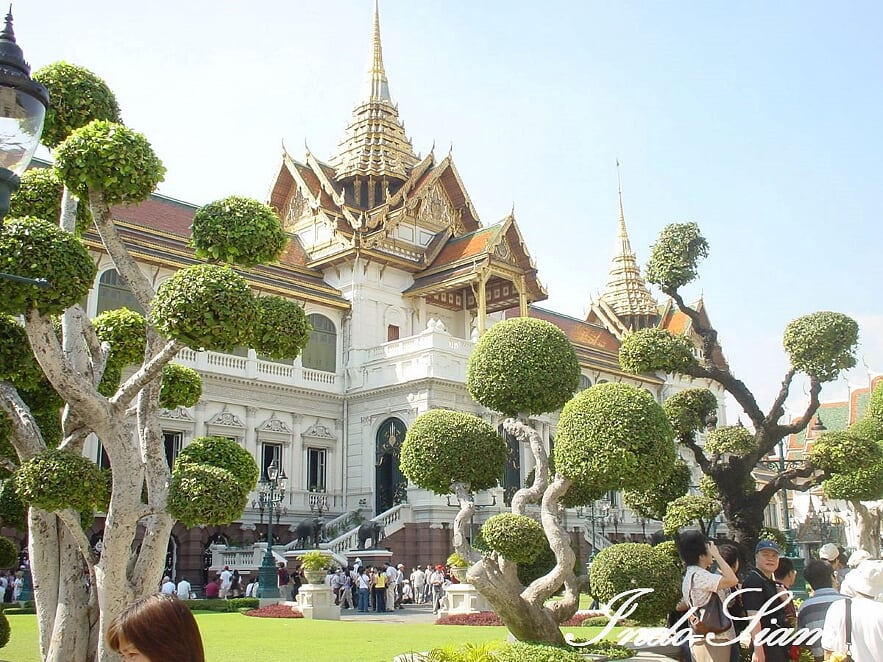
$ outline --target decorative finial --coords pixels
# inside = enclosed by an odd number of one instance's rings
[[[620,163],[617,157],[616,161],[617,177],[618,191],[619,209],[620,231],[620,236],[627,236],[625,226],[621,181],[620,168]]]
[[[22,49],[17,45],[14,33],[13,26],[12,6],[10,5],[9,10],[5,18],[5,24],[2,31],[0,31],[0,66],[14,68],[26,76],[30,76],[30,67],[24,59]]]
[[[366,84],[368,101],[384,101],[391,102],[391,98],[389,93],[388,82],[383,65],[382,48],[380,32],[379,5],[379,0],[375,0],[374,9],[372,46],[371,57]]]

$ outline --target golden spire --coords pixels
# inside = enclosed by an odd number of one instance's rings
[[[375,0],[374,11],[372,49],[365,88],[367,101],[382,101],[391,102],[388,83],[383,64],[382,47],[380,35],[379,0]]]
[[[330,160],[338,180],[353,177],[384,177],[405,181],[412,169],[419,161],[399,119],[397,107],[393,104],[389,92],[389,87],[383,63],[378,0],[375,0],[373,24],[372,45],[365,88],[365,97],[354,109],[352,118],[339,145],[338,153]]]
[[[614,257],[612,263],[606,288],[601,297],[616,313],[624,321],[634,329],[643,328],[654,322],[658,313],[657,304],[651,295],[641,275],[628,235],[624,215],[619,159],[616,162],[617,172],[619,211],[619,226]]]

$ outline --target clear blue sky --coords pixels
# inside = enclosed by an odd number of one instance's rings
[[[781,349],[781,331],[792,318],[817,310],[835,310],[856,316],[862,327],[861,368],[850,375],[851,382],[867,382],[867,370],[883,371],[883,309],[876,291],[883,277],[879,251],[883,245],[883,46],[883,4],[876,2],[642,2],[483,0],[380,0],[384,56],[392,94],[417,152],[444,156],[452,144],[457,167],[485,225],[503,218],[514,204],[517,220],[551,297],[541,305],[583,318],[591,295],[604,287],[614,244],[617,216],[615,159],[621,160],[626,219],[639,262],[645,265],[653,239],[667,222],[697,221],[713,250],[688,298],[704,297],[734,371],[767,403],[788,366]],[[159,192],[199,204],[234,193],[264,198],[279,164],[282,140],[295,158],[303,157],[305,141],[321,159],[331,157],[360,94],[370,46],[372,0],[127,2],[47,0],[15,3],[16,37],[34,68],[62,59],[86,66],[105,78],[117,94],[127,124],[147,135],[169,170]],[[823,392],[823,400],[845,393],[845,380]]]

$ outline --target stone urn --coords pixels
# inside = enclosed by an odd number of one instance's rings
[[[459,583],[467,583],[467,578],[466,578],[468,567],[451,567],[450,571],[454,578],[456,578]]]
[[[324,581],[327,574],[325,570],[314,570],[304,569],[304,575],[308,583],[314,585],[320,585],[324,584]]]

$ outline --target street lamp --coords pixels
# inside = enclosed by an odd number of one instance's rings
[[[283,470],[280,476],[277,459],[275,457],[267,468],[266,473],[258,483],[258,499],[262,516],[264,510],[268,510],[268,525],[267,546],[259,572],[259,583],[258,598],[279,598],[278,581],[272,548],[273,544],[273,519],[275,510],[277,521],[282,508],[281,504],[286,490],[287,477]]]
[[[596,527],[596,522],[601,522],[603,535],[606,519],[609,513],[610,505],[606,499],[596,501],[592,501],[590,505],[590,510],[589,514],[585,515],[585,519],[591,522],[591,530],[592,540],[591,538],[592,550],[590,556],[590,561],[594,559],[597,554]],[[584,517],[581,507],[577,511],[578,516]]]
[[[20,182],[19,177],[28,166],[37,147],[42,133],[44,117],[49,103],[49,95],[45,87],[30,78],[30,67],[24,59],[22,49],[17,45],[12,27],[13,19],[11,11],[6,15],[4,28],[0,34],[0,216],[4,217],[9,210],[11,193],[18,189]]]

